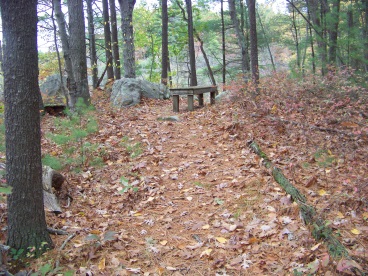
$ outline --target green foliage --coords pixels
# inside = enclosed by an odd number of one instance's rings
[[[59,158],[52,156],[48,154],[46,154],[42,159],[42,163],[45,165],[50,167],[57,171],[58,171],[62,170],[63,166]]]
[[[95,165],[101,165],[103,162],[101,158],[94,155],[99,145],[91,142],[87,141],[88,136],[98,131],[98,124],[94,114],[94,106],[88,106],[84,103],[83,99],[79,98],[76,103],[74,110],[69,109],[65,111],[67,117],[55,118],[54,122],[56,129],[54,133],[46,135],[48,138],[63,149],[63,154],[57,157],[55,156],[45,155],[43,159],[43,163],[57,170],[58,170],[67,165],[79,171],[81,166],[85,165],[87,160],[91,161],[91,164]]]
[[[130,184],[129,185],[129,180],[124,177],[121,177],[121,182],[123,186],[123,189],[119,192],[122,193],[123,193],[131,191],[135,193],[136,192],[140,189],[139,188]]]
[[[56,267],[54,268],[52,264],[48,263],[46,263],[39,268],[37,272],[30,274],[32,276],[43,276],[50,275],[48,276],[54,275],[74,276],[74,272],[73,270],[65,271],[66,272],[62,271],[65,269],[62,267]]]
[[[142,154],[143,151],[141,143],[137,142],[138,143],[130,143],[129,141],[129,137],[125,136],[122,140],[120,144],[124,147],[129,154],[131,158],[133,158],[137,157]]]
[[[39,60],[39,77],[41,81],[47,78],[48,76],[59,73],[59,69],[58,65],[57,54],[56,52],[50,52],[42,53],[44,52],[39,52],[38,56]],[[63,62],[64,64],[64,59],[61,59],[62,64],[62,68],[64,67]]]
[[[329,167],[335,162],[335,158],[329,150],[322,149],[318,149],[314,154],[314,158],[317,163],[320,167]]]

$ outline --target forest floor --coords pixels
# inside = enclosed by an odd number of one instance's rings
[[[73,270],[76,275],[289,275],[318,274],[323,275],[352,274],[349,266],[368,272],[368,122],[367,91],[349,91],[338,95],[321,91],[309,92],[302,88],[291,93],[292,86],[282,84],[261,94],[255,101],[236,93],[227,101],[195,109],[192,113],[186,110],[186,99],[180,99],[180,113],[172,112],[172,101],[144,100],[137,106],[120,110],[111,108],[105,91],[95,91],[93,98],[99,123],[99,132],[88,138],[103,147],[103,166],[95,167],[87,164],[82,173],[67,171],[62,172],[67,179],[64,187],[73,199],[69,207],[63,200],[63,213],[58,215],[47,213],[47,222],[50,227],[65,230],[75,235],[65,243],[68,236],[52,236],[56,248],[31,263],[29,269],[40,270],[48,263],[62,267],[60,271]],[[263,165],[261,160],[246,143],[255,140],[275,165],[279,167],[292,184],[306,196],[308,201],[317,211],[317,216],[325,221],[354,259],[342,261],[331,257],[324,242],[314,240],[310,226],[304,224],[299,214],[299,208],[275,181]],[[45,138],[42,143],[43,151],[61,155],[61,149]],[[45,116],[42,123],[44,134],[53,130],[53,117]],[[161,120],[176,115],[179,121]]]

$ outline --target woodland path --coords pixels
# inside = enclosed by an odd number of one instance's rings
[[[76,233],[76,237],[70,241],[59,257],[61,266],[72,268],[80,275],[90,272],[94,275],[279,275],[292,273],[294,268],[306,266],[327,252],[324,246],[316,243],[299,217],[298,209],[262,167],[260,160],[246,145],[247,124],[243,122],[241,132],[233,107],[218,104],[187,112],[185,102],[181,103],[182,110],[179,114],[173,113],[171,101],[157,101],[149,100],[137,107],[121,110],[113,110],[103,101],[97,102],[101,131],[92,139],[105,145],[106,155],[104,168],[91,168],[80,176],[69,175],[74,202],[60,217],[48,216],[54,227],[62,227],[68,231]],[[122,175],[140,189],[136,192],[120,193]],[[161,121],[156,118],[178,115],[179,121]],[[56,248],[60,247],[66,237],[55,237]],[[143,151],[133,158],[135,148]]]

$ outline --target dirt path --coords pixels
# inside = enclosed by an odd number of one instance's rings
[[[90,272],[94,275],[273,275],[291,274],[294,268],[302,269],[326,252],[325,248],[314,241],[300,219],[298,209],[262,168],[259,158],[247,148],[245,138],[236,135],[237,124],[230,108],[210,106],[190,112],[172,113],[171,102],[148,101],[141,106],[119,111],[110,111],[107,105],[99,104],[100,124],[104,126],[94,139],[104,144],[106,152],[106,166],[99,169],[91,168],[78,178],[70,176],[71,191],[74,198],[73,205],[57,218],[49,216],[48,220],[53,222],[55,227],[61,227],[77,235],[60,254],[61,266],[72,268],[80,275]],[[119,192],[123,187],[120,177],[125,177],[138,191]],[[157,117],[178,116],[179,121],[160,121]],[[57,237],[55,241],[58,248],[66,237]]]

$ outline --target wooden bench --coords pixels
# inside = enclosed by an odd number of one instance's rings
[[[175,112],[179,112],[179,96],[187,96],[188,102],[188,110],[193,112],[194,108],[194,95],[198,95],[199,102],[199,106],[203,106],[204,105],[203,96],[204,93],[210,93],[210,103],[213,104],[215,103],[215,97],[217,93],[217,87],[215,86],[194,86],[190,87],[172,88],[171,87],[170,91],[173,98],[173,111]]]

